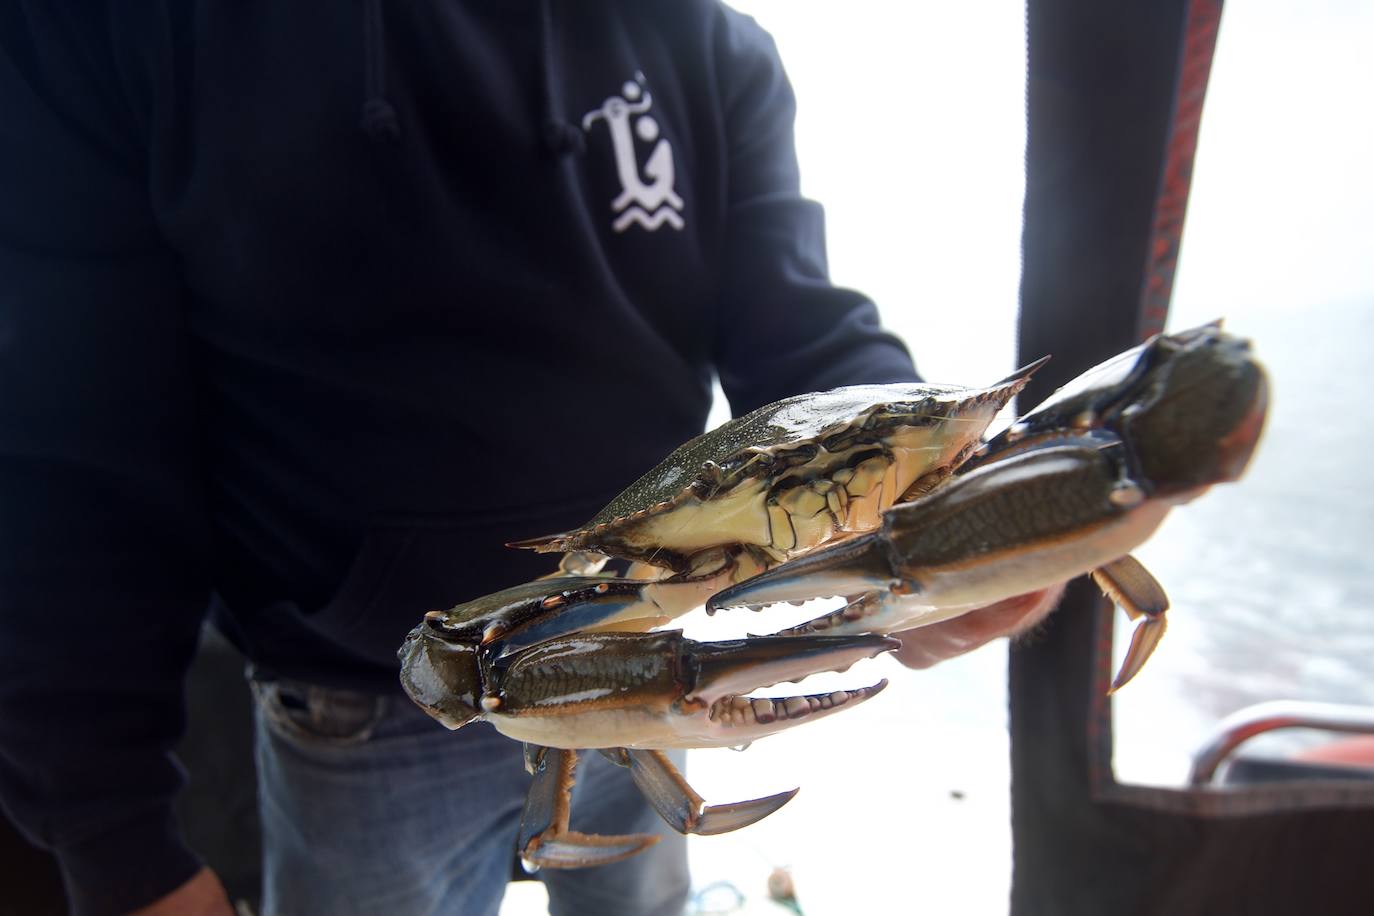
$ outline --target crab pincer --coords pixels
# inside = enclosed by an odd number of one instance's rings
[[[878,693],[886,682],[857,690],[780,698],[751,698],[747,692],[826,671],[844,671],[857,661],[897,648],[899,641],[875,634],[796,637],[769,636],[727,641],[700,642],[673,631],[643,634],[625,633],[586,634],[552,640],[518,653],[501,674],[492,701],[483,704],[483,718],[509,737],[536,744],[568,748],[692,748],[737,746],[814,719],[822,718]]]

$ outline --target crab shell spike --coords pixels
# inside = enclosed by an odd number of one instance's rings
[[[1005,378],[993,384],[992,388],[1014,384],[1018,382],[1025,383],[1041,368],[1051,360],[1051,355],[1047,354],[1018,369]]]

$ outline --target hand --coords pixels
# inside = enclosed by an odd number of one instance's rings
[[[147,906],[131,912],[128,916],[235,916],[225,890],[216,874],[209,867],[204,867],[189,880],[178,888]]]
[[[1061,584],[1050,588],[1013,597],[928,626],[891,634],[903,643],[894,653],[901,663],[913,669],[924,669],[950,658],[966,653],[1000,637],[1011,636],[1027,631],[1047,615],[1058,604],[1065,586]]]

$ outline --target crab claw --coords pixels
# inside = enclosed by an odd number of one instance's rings
[[[643,620],[652,625],[659,623],[664,613],[646,592],[660,585],[657,581],[588,576],[570,576],[532,581],[493,593],[444,611],[430,611],[425,617],[425,624],[437,639],[459,645],[492,647],[501,657],[544,641],[600,626],[634,627],[633,621]]]
[[[755,608],[784,602],[801,603],[815,598],[846,597],[846,604],[832,612],[778,632],[778,636],[857,633],[889,633],[933,623],[965,613],[975,605],[964,600],[923,599],[919,583],[905,578],[902,558],[893,555],[890,532],[878,531],[849,539],[769,571],[716,594],[708,603],[708,611],[744,606]]]
[[[674,632],[644,634],[602,633],[552,640],[519,653],[501,675],[499,692],[484,704],[484,718],[509,737],[540,745],[568,748],[651,748],[736,746],[848,707],[877,694],[887,682],[863,688],[780,698],[750,698],[745,692],[829,670],[845,670],[855,662],[899,647],[898,641],[879,635],[794,637],[761,637],[725,642],[696,642]]]
[[[887,544],[879,531],[850,538],[817,552],[791,561],[719,592],[709,599],[706,606],[710,613],[726,608],[762,606],[827,597],[859,595],[890,588],[897,582]]]
[[[1148,484],[1131,479],[1122,458],[1120,443],[1105,448],[1098,437],[1084,435],[1057,445],[1015,455],[961,476],[929,496],[887,510],[881,529],[821,550],[723,591],[711,601],[718,606],[751,605],[822,596],[863,594],[866,616],[839,630],[889,632],[920,625],[1017,595],[1054,585],[1113,562],[1148,539],[1177,500],[1148,496]]]

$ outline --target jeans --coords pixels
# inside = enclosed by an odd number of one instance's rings
[[[255,680],[258,776],[264,851],[263,916],[419,916],[496,914],[510,876],[524,797],[529,785],[520,745],[480,722],[451,733],[399,694],[382,696],[278,680]],[[627,772],[592,751],[580,754],[572,817],[572,828],[597,834],[654,832],[663,838],[645,852],[600,869],[541,870],[554,916],[581,914],[675,916],[684,910],[689,886],[685,842],[644,803]]]

